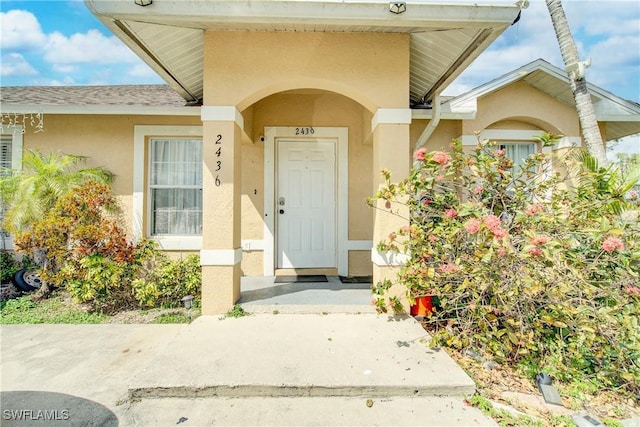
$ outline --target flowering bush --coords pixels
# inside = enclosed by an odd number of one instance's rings
[[[504,152],[488,141],[479,143],[472,153],[466,155],[459,141],[453,141],[451,153],[418,151],[414,153],[415,165],[408,178],[392,184],[390,172],[382,171],[387,184],[369,201],[384,200],[385,209],[391,211],[400,202],[409,206],[409,223],[378,244],[378,250],[404,252],[409,258],[399,273],[398,282],[406,287],[406,297],[411,301],[417,296],[427,294],[438,296],[434,314],[426,321],[433,332],[433,345],[479,349],[497,360],[532,365],[564,380],[591,378],[606,387],[617,387],[637,395],[640,391],[640,228],[637,221],[623,220],[620,214],[634,199],[627,194],[635,183],[619,180],[614,168],[598,168],[591,156],[576,150],[566,160],[567,177],[551,173],[551,158],[541,153],[531,155],[517,172]],[[397,311],[402,309],[402,300],[386,296],[392,282],[386,281],[373,286],[377,309],[384,312],[390,307]],[[570,177],[572,185],[564,185]]]

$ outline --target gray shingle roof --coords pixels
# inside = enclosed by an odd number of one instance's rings
[[[0,88],[0,103],[7,105],[74,105],[78,106],[87,105],[149,106],[156,106],[181,107],[185,105],[185,100],[167,85],[111,85],[107,86],[12,86]]]

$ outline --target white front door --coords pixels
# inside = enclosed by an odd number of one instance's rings
[[[275,203],[277,223],[277,268],[336,268],[336,158],[335,141],[276,139],[277,159],[277,186],[275,194]]]

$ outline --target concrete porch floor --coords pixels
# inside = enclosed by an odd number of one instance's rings
[[[249,312],[271,312],[275,310],[283,312],[376,312],[371,303],[371,283],[342,283],[338,276],[327,276],[328,282],[290,283],[274,283],[275,276],[246,276],[241,278],[241,297],[238,303]]]

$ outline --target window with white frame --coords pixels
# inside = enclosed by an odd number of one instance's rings
[[[21,168],[22,158],[23,136],[23,126],[0,126],[0,176],[12,173],[12,170],[17,170]],[[9,249],[13,248],[13,244],[11,235],[0,227],[0,249]],[[0,204],[0,224],[4,214],[4,206]]]
[[[0,175],[6,175],[12,168],[12,147],[13,137],[9,135],[0,135]]]
[[[150,232],[151,236],[200,236],[202,231],[202,138],[161,138],[155,137],[149,139],[149,190]]]
[[[12,142],[13,138],[9,135],[0,135],[0,177],[5,176],[11,173],[12,165]],[[8,238],[9,236],[8,232],[0,227],[0,238]],[[0,207],[0,224],[4,216],[5,209],[4,204]]]

